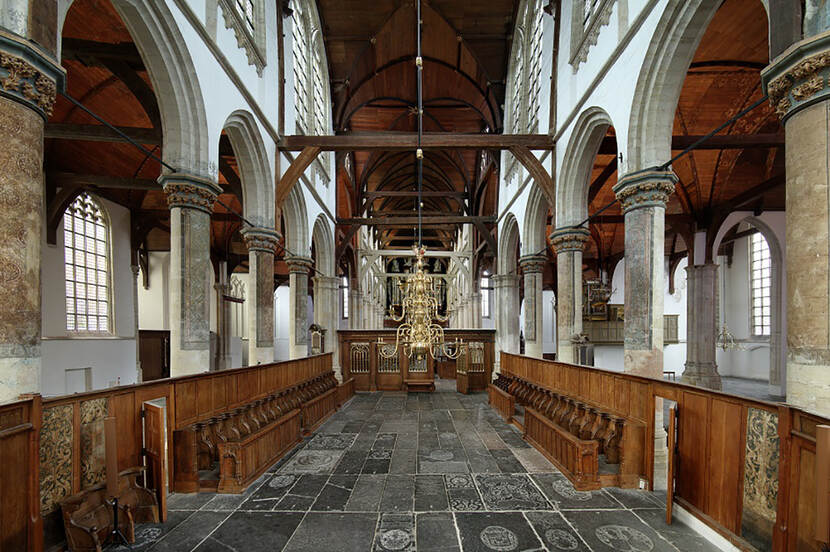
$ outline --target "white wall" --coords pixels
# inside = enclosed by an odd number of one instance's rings
[[[65,370],[91,367],[93,389],[104,388],[115,382],[128,384],[137,382],[135,332],[133,294],[133,277],[130,265],[130,215],[127,209],[106,200],[100,201],[110,220],[112,314],[113,334],[105,337],[74,335],[66,330],[65,323],[66,319],[63,220],[59,226],[54,247],[44,242],[42,252],[42,335],[42,394],[46,396],[65,394],[67,390]]]
[[[149,286],[145,289],[143,285],[143,272],[139,274],[138,302],[139,326],[140,330],[169,330],[169,274],[170,252],[149,252],[148,257]]]
[[[542,307],[543,311],[542,315],[543,349],[543,353],[556,353],[556,318],[555,293],[551,290],[543,290],[542,295]]]

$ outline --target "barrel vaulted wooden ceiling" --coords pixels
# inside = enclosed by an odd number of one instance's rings
[[[327,51],[332,89],[334,127],[337,134],[387,133],[392,141],[396,133],[417,131],[416,34],[416,4],[411,0],[381,0],[370,2],[351,0],[318,0],[318,4]],[[506,77],[514,18],[519,2],[515,0],[468,2],[456,0],[435,0],[422,2],[424,132],[501,133]],[[414,214],[417,198],[405,193],[416,189],[414,152],[373,151],[346,152],[352,172],[338,172],[338,217],[396,218]],[[427,218],[438,215],[493,215],[497,199],[497,177],[492,165],[496,155],[471,149],[449,151],[429,150],[424,153],[424,188],[431,195],[424,198],[424,212]],[[413,243],[413,225],[376,226],[379,239],[383,247],[407,247]],[[457,225],[443,223],[426,227],[423,234],[429,247],[452,248]],[[340,227],[346,237],[350,228]]]

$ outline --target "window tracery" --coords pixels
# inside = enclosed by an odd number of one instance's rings
[[[108,219],[101,205],[89,194],[85,192],[77,197],[64,213],[65,288],[66,310],[66,331],[73,332],[109,333],[111,329],[111,294],[110,269],[109,224]]]
[[[257,73],[261,76],[266,63],[265,50],[265,23],[264,0],[220,0],[220,5],[225,23],[225,27],[234,31],[238,47],[245,49],[249,64],[256,67]]]

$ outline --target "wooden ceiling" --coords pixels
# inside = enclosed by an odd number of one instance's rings
[[[382,0],[370,2],[319,0],[318,4],[326,45],[333,95],[333,121],[337,134],[384,132],[394,139],[394,133],[417,131],[416,6],[412,0]],[[510,52],[513,23],[518,1],[495,0],[486,2],[436,0],[422,2],[422,31],[424,132],[501,133],[507,62]],[[416,190],[415,152],[358,151],[347,153],[353,165],[353,180],[340,173],[338,181],[338,198],[337,215],[344,218],[357,216],[394,217],[412,213],[417,207],[414,197],[366,197],[367,193]],[[424,161],[423,190],[448,192],[450,196],[425,198],[423,208],[426,215],[494,215],[497,197],[496,173],[487,169],[494,156],[472,149],[459,151],[426,151]],[[383,246],[398,247],[411,245],[415,229],[406,225],[375,230]],[[424,229],[426,245],[440,249],[452,249],[458,225],[447,225],[443,228]],[[454,193],[463,193],[464,197],[450,197]],[[340,230],[348,236],[347,227]]]
[[[678,186],[667,207],[666,254],[675,259],[686,255],[686,244],[695,230],[707,230],[711,235],[717,231],[724,216],[734,210],[784,210],[784,139],[782,126],[768,103],[764,103],[719,133],[714,139],[676,161],[672,166],[679,179]],[[760,70],[768,64],[768,37],[766,12],[759,0],[726,0],[708,27],[688,71],[675,115],[673,153],[678,154],[691,141],[683,138],[705,135],[751,105],[763,96],[760,84]],[[586,254],[587,268],[595,273],[598,267],[608,270],[621,258],[624,248],[624,227],[619,205],[615,204],[590,224],[592,239]],[[612,127],[594,163],[589,198],[589,213],[595,213],[615,199],[611,188],[617,182],[614,131]],[[730,147],[716,147],[729,142]]]

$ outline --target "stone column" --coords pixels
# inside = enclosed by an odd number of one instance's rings
[[[242,231],[249,255],[249,299],[248,310],[249,334],[248,345],[249,349],[248,360],[249,365],[265,364],[274,362],[274,256],[280,235],[275,230],[261,227],[250,227]]]
[[[230,290],[229,280],[226,261],[220,261],[218,264],[218,273],[217,280],[214,284],[215,295],[217,303],[217,355],[216,370],[223,370],[232,368],[232,361],[230,353],[230,303],[224,298],[229,294]]]
[[[208,371],[210,367],[209,331],[210,327],[210,273],[212,269],[210,255],[210,220],[214,202],[221,189],[219,185],[206,178],[184,173],[163,174],[159,179],[166,195],[171,219],[171,249],[169,279],[170,291],[170,357],[172,377]]]
[[[662,379],[663,363],[663,299],[665,291],[665,206],[678,178],[670,171],[646,170],[623,176],[614,187],[614,191],[621,204],[624,215],[625,235],[624,364],[626,372]]]
[[[134,329],[136,356],[136,383],[143,383],[143,372],[140,357],[140,346],[139,321],[138,298],[139,274],[140,272],[138,264],[131,264],[130,267],[133,277],[132,282],[133,293],[134,321]],[[137,259],[137,252],[136,252],[133,259]]]
[[[557,257],[557,360],[567,363],[573,363],[576,358],[576,352],[574,346],[574,337],[582,333],[582,297],[583,285],[582,262],[582,252],[590,236],[589,229],[566,227],[555,230],[551,238]]]
[[[681,382],[717,390],[721,390],[721,379],[718,373],[716,361],[718,282],[718,265],[711,263],[686,267],[687,279],[687,359]]]
[[[542,358],[543,348],[543,315],[542,300],[543,272],[547,257],[540,255],[528,255],[520,258],[519,263],[524,276],[524,323],[525,355],[537,358]]]
[[[492,277],[494,284],[496,299],[497,318],[496,322],[496,371],[500,370],[500,351],[518,354],[520,349],[519,338],[519,291],[518,287],[519,277],[514,274],[499,274]]]
[[[306,257],[295,256],[286,258],[289,271],[290,299],[289,304],[289,310],[291,317],[289,323],[289,354],[291,359],[308,357],[308,276],[314,260]],[[249,335],[253,334],[249,330]]]
[[[349,327],[352,329],[361,329],[361,308],[362,300],[360,291],[353,282],[349,289],[350,315]]]
[[[809,37],[793,45],[780,55],[762,73],[762,82],[785,127],[786,143],[786,206],[787,358],[786,368],[787,402],[825,416],[830,415],[830,203],[828,199],[830,175],[830,94],[827,75],[830,68],[830,33]]]
[[[333,277],[318,276],[313,278],[314,292],[315,299],[314,304],[314,317],[316,323],[327,330],[325,335],[324,352],[332,352],[333,369],[337,378],[342,380],[340,369],[338,349],[338,304],[339,278]]]
[[[52,112],[57,85],[64,77],[63,70],[53,56],[25,39],[5,34],[0,37],[0,140],[0,214],[3,220],[0,244],[0,326],[0,403],[16,400],[20,394],[41,392],[41,247],[44,205],[43,164],[43,137],[45,120]],[[26,21],[25,14],[19,14]]]
[[[625,233],[624,366],[626,372],[662,379],[663,365],[663,301],[665,290],[665,206],[678,178],[670,171],[647,170],[623,176],[614,187],[614,191],[621,204],[624,215]],[[655,399],[654,463],[653,481],[655,488],[665,489],[668,451],[663,421],[662,399]]]
[[[481,305],[482,298],[481,293],[477,288],[476,290],[472,295],[472,328],[481,328],[482,324]]]

